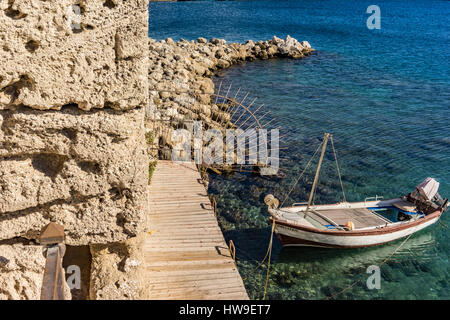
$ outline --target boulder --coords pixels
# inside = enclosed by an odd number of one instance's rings
[[[226,40],[224,39],[211,38],[210,41],[211,44],[216,45],[226,45]]]

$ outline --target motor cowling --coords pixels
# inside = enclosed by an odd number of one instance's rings
[[[414,191],[407,195],[407,200],[415,204],[419,210],[427,214],[435,211],[439,209],[446,211],[448,206],[448,199],[443,199],[438,192],[439,186],[439,182],[432,178],[428,177],[416,187]]]

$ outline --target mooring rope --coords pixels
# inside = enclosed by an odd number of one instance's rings
[[[353,287],[362,280],[362,278],[366,275],[361,275],[361,277],[349,286],[345,288],[341,291],[337,293],[332,295],[325,298],[325,300],[333,299],[337,296],[345,292]],[[386,263],[409,239],[414,233],[411,233],[392,253],[377,266],[380,267]]]
[[[268,264],[266,272],[266,277],[264,289],[264,292],[262,300],[265,300],[268,284],[270,267],[271,257],[272,247],[273,241],[273,237],[275,226],[275,220],[272,220],[272,228],[270,241],[269,245],[268,258]]]
[[[441,221],[441,219],[438,220],[438,221],[440,225],[447,229],[448,229],[448,226]]]
[[[269,255],[272,241],[275,227],[275,223],[273,223],[272,227],[271,234],[269,242],[269,245],[267,249],[266,254],[263,259],[259,262],[257,260],[251,259],[256,262],[257,262],[257,265],[250,273],[251,276],[256,270],[262,266]],[[244,253],[246,252],[242,251],[244,250],[237,248]],[[249,277],[246,277],[242,279],[245,280]],[[247,254],[246,253],[247,257],[252,258]]]

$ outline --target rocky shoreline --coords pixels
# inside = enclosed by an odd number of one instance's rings
[[[149,75],[149,105],[146,112],[147,124],[147,132],[152,132],[154,136],[152,146],[148,152],[156,159],[158,148],[166,147],[168,151],[171,146],[170,137],[165,136],[164,132],[168,132],[169,127],[187,120],[200,120],[209,127],[221,127],[229,119],[229,115],[212,102],[211,95],[215,93],[212,77],[216,71],[247,61],[264,60],[278,58],[285,58],[298,59],[310,55],[314,50],[306,40],[301,42],[289,36],[282,40],[275,36],[269,40],[256,42],[249,40],[242,44],[238,43],[232,43],[228,44],[226,40],[214,38],[208,40],[200,37],[195,41],[189,41],[182,39],[177,42],[170,38],[159,41],[149,39],[149,58],[150,62]]]

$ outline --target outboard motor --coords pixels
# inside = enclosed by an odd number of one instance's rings
[[[428,177],[421,183],[416,187],[414,192],[408,194],[407,199],[411,202],[415,204],[419,210],[426,214],[428,214],[440,209],[443,209],[443,211],[446,211],[448,207],[448,199],[444,199],[440,196],[438,192],[439,186],[439,182],[432,178]]]
[[[443,208],[445,212],[448,208],[448,199],[444,199],[440,196],[439,192],[438,194],[437,192],[432,201],[436,203],[442,208]]]

